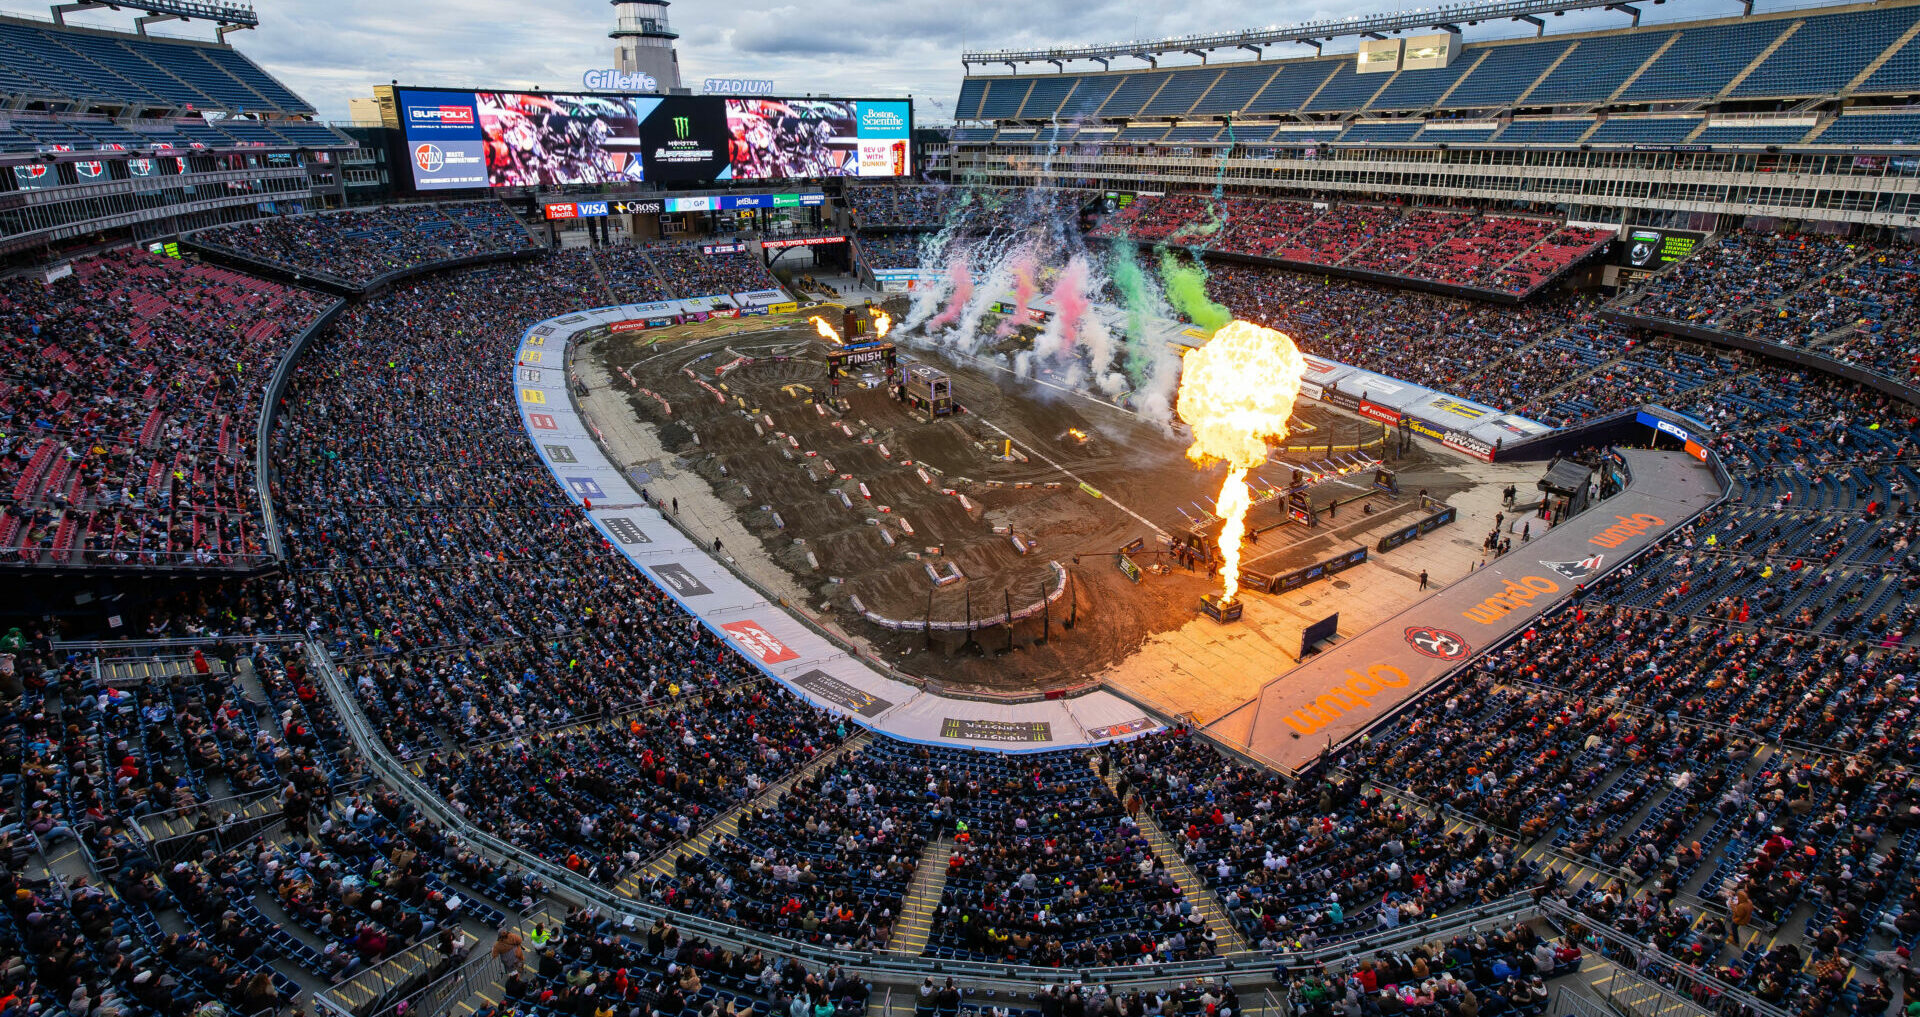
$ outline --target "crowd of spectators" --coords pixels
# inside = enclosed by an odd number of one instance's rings
[[[646,254],[659,278],[662,291],[671,298],[680,299],[707,296],[724,296],[779,288],[779,284],[756,251],[721,253],[705,253],[699,244],[664,244],[646,248]]]
[[[418,278],[346,311],[299,362],[271,446],[289,571],[150,611],[148,634],[235,639],[233,656],[162,684],[119,691],[16,639],[3,722],[18,776],[0,798],[0,832],[14,856],[71,836],[115,891],[4,872],[11,917],[0,938],[27,958],[0,971],[35,1002],[97,1011],[123,999],[177,1017],[209,997],[253,1013],[291,991],[275,960],[333,979],[488,913],[451,906],[460,887],[515,906],[542,893],[525,875],[489,865],[365,775],[297,655],[247,650],[264,705],[232,677],[252,629],[298,632],[334,658],[377,736],[474,827],[597,882],[687,913],[847,951],[886,948],[930,844],[946,878],[925,949],[931,957],[1073,966],[1175,962],[1221,949],[1173,868],[1191,866],[1249,946],[1294,951],[1521,894],[1566,896],[1589,917],[1810,1017],[1873,1003],[1877,985],[1833,979],[1843,951],[1920,942],[1920,807],[1902,774],[1920,760],[1920,659],[1912,459],[1916,413],[1866,389],[1600,324],[1578,297],[1511,309],[1269,269],[1215,265],[1211,291],[1239,314],[1292,331],[1311,352],[1551,420],[1571,420],[1654,399],[1720,428],[1739,500],[1693,523],[1357,741],[1298,782],[1234,760],[1180,730],[1089,753],[1009,757],[875,740],[771,794],[756,795],[847,739],[846,724],[773,686],[607,548],[525,441],[502,366],[527,322],[603,302],[650,266],[666,293],[706,285],[712,256],[680,247],[646,249],[626,272],[578,251]],[[668,1014],[855,1008],[871,990],[857,978],[718,948],[660,923],[646,933],[577,911],[508,978],[507,996],[569,1013],[615,998]],[[1308,1004],[1461,1016],[1477,1006],[1536,1008],[1540,980],[1577,963],[1583,941],[1545,942],[1524,926],[1291,979],[1288,993]],[[1464,239],[1487,265],[1521,241],[1470,216],[1351,207],[1289,233],[1299,251],[1320,252],[1342,228],[1371,237],[1372,264],[1417,272],[1420,248]],[[284,827],[231,842],[206,814],[196,850],[160,863],[126,824],[232,795],[278,795]],[[318,305],[293,290],[257,297],[258,321],[298,319]],[[5,299],[22,335],[57,311],[31,289]],[[1770,945],[1740,933],[1753,922],[1800,925],[1802,944]],[[701,854],[683,843],[738,805],[734,829]],[[102,263],[73,285],[161,278]],[[148,412],[102,416],[96,444]],[[1894,256],[1820,272],[1901,271]],[[1169,835],[1177,859],[1150,848],[1149,819]],[[172,910],[189,931],[162,934],[153,914]],[[1545,856],[1585,874],[1570,887]],[[59,690],[18,679],[57,672]]]
[[[44,565],[157,566],[212,569],[258,567],[267,555],[254,474],[255,441],[263,389],[294,336],[308,328],[330,302],[317,295],[207,266],[130,249],[75,261],[70,275],[48,284],[38,275],[15,276],[0,286],[0,339],[9,365],[0,396],[0,560]]]
[[[382,276],[463,258],[531,250],[535,245],[527,230],[504,204],[490,200],[464,203],[401,205],[252,220],[198,231],[189,238],[195,243],[293,272],[356,286],[365,285]]]
[[[1878,243],[1833,236],[1736,230],[1719,238],[1647,282],[1642,289],[1623,301],[1632,313],[1811,350],[1911,383],[1920,373],[1920,250],[1905,243]]]
[[[1570,226],[1536,218],[1419,207],[1352,203],[1312,204],[1291,200],[1173,194],[1142,196],[1092,230],[1091,237],[1150,243],[1167,243],[1219,253],[1267,257],[1302,266],[1339,266],[1511,295],[1530,295],[1603,247],[1614,235],[1608,230]]]
[[[922,236],[914,233],[860,233],[854,239],[856,258],[870,270],[920,268]]]

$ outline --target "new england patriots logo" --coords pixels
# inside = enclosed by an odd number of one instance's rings
[[[1605,554],[1596,554],[1578,561],[1563,562],[1541,561],[1540,563],[1563,577],[1576,582],[1584,580],[1599,571]]]

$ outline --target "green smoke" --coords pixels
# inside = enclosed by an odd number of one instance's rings
[[[1206,294],[1207,272],[1199,262],[1182,263],[1170,250],[1158,249],[1163,287],[1168,302],[1197,326],[1210,331],[1223,327],[1232,320],[1232,314],[1227,307],[1210,299]]]
[[[1127,314],[1127,341],[1122,369],[1136,386],[1142,382],[1149,361],[1142,353],[1146,339],[1148,323],[1155,303],[1152,284],[1140,263],[1133,243],[1124,238],[1116,238],[1111,245],[1110,277],[1121,298]]]

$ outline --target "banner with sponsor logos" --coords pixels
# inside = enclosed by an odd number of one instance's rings
[[[911,101],[822,98],[747,98],[536,92],[491,92],[396,88],[395,105],[411,165],[414,190],[489,187],[538,187],[655,182],[799,180],[835,177],[911,177]]]
[[[1723,492],[1711,469],[1678,454],[1626,450],[1632,481],[1627,490],[1535,536],[1532,542],[1446,585],[1446,595],[1423,598],[1390,619],[1344,640],[1267,684],[1253,699],[1206,725],[1210,734],[1284,766],[1298,768],[1385,715],[1479,653],[1534,621],[1539,615],[1721,499]],[[1415,525],[1444,526],[1439,513]]]

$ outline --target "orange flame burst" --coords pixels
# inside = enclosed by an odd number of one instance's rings
[[[837,344],[843,344],[842,336],[824,319],[817,315],[809,318],[810,323],[815,327],[816,331],[822,338]]]
[[[883,340],[891,330],[893,322],[890,316],[884,311],[874,307],[871,311],[871,319],[874,329],[876,340]]]
[[[1218,331],[1208,343],[1185,354],[1176,407],[1179,418],[1191,426],[1195,438],[1186,455],[1198,465],[1225,460],[1230,467],[1217,502],[1217,513],[1224,520],[1219,539],[1224,587],[1221,603],[1231,603],[1237,596],[1245,518],[1253,500],[1245,479],[1250,470],[1266,462],[1268,440],[1283,440],[1307,364],[1292,339],[1285,334],[1237,319]]]

